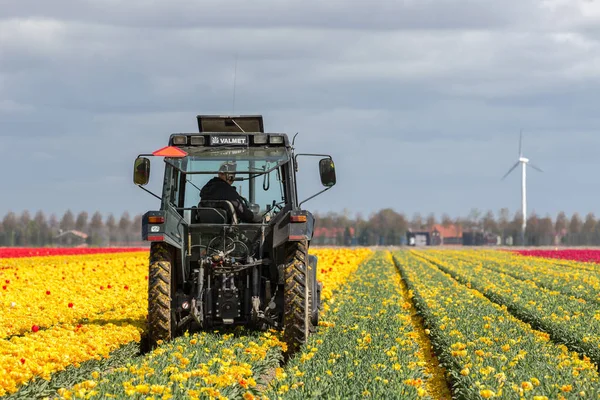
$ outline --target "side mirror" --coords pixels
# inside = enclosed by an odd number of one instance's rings
[[[136,185],[145,185],[149,182],[150,170],[150,159],[143,157],[139,157],[135,160],[134,167],[133,180]]]
[[[319,161],[319,168],[321,181],[323,186],[330,187],[335,186],[336,182],[335,166],[333,160],[330,158],[324,158]]]

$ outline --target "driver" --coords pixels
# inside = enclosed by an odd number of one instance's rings
[[[225,200],[231,202],[235,209],[238,219],[244,222],[254,222],[254,213],[248,207],[247,200],[237,193],[236,189],[233,185],[237,165],[235,161],[226,161],[220,166],[218,176],[213,178],[207,182],[200,192],[201,202],[205,200]]]

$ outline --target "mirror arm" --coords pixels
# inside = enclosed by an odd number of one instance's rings
[[[162,198],[161,197],[157,195],[140,185],[136,185],[139,187],[143,190],[149,193],[158,199],[162,201]]]
[[[334,186],[329,186],[306,199],[299,203],[298,206],[299,207],[304,203],[323,193],[328,190],[332,188]]]
[[[307,156],[322,157],[332,159],[331,155],[325,154],[307,153],[297,153],[296,155],[295,153],[294,160],[297,165],[297,158],[300,156]]]

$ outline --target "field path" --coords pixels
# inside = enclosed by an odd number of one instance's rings
[[[403,307],[409,309],[412,322],[417,342],[422,350],[419,353],[419,357],[424,364],[425,371],[430,377],[425,381],[428,393],[435,399],[444,400],[453,398],[445,377],[446,371],[440,364],[432,345],[428,334],[429,330],[424,329],[423,319],[419,314],[415,307],[413,300],[413,295],[402,278],[399,283],[400,289],[404,300]],[[395,264],[391,254],[388,252],[389,257],[391,262]]]

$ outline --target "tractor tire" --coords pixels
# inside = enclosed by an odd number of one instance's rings
[[[287,345],[286,357],[297,352],[301,346],[305,344],[312,329],[310,310],[311,305],[309,288],[308,265],[307,245],[306,241],[288,243],[286,250],[286,260],[284,270],[284,306],[283,325],[284,329],[283,338]]]
[[[161,341],[170,341],[175,335],[175,325],[172,315],[172,281],[173,257],[168,245],[164,243],[153,243],[150,252],[150,260],[148,282],[148,310],[147,333],[148,344],[152,349]]]

